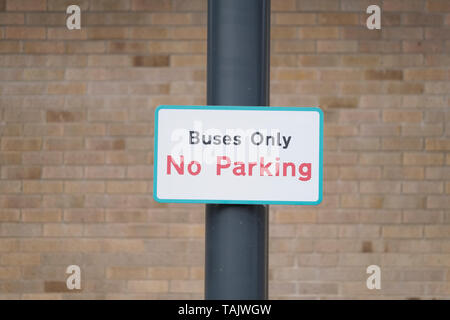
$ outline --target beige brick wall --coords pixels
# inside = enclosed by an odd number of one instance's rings
[[[0,0],[0,298],[203,298],[204,210],[202,205],[157,204],[152,200],[153,140],[153,111],[158,104],[205,104],[206,46],[206,0]],[[450,0],[273,0],[271,105],[276,106],[321,106],[325,113],[324,202],[316,207],[272,206],[270,216],[270,297],[279,298],[450,298]],[[65,286],[65,268],[72,263],[82,268],[82,292],[69,292]],[[367,5],[382,4],[382,30],[369,31],[365,26]],[[82,9],[82,30],[67,31],[65,8],[70,4],[79,4]],[[367,291],[365,267],[374,263],[382,268],[382,290]]]

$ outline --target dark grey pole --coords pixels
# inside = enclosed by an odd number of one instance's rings
[[[207,105],[269,106],[270,0],[208,0],[208,46],[207,77]],[[205,271],[205,299],[268,299],[268,206],[260,205],[233,205],[211,204],[206,206],[206,248]]]

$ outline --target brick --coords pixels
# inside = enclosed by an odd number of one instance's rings
[[[149,39],[169,39],[169,30],[168,28],[163,26],[159,27],[153,26],[141,26],[137,27],[130,27],[129,31],[130,39],[140,40]]]
[[[59,151],[74,150],[82,150],[84,147],[84,142],[82,138],[47,138],[45,141],[44,146],[44,150],[51,150],[49,151],[55,150]]]
[[[94,41],[73,41],[73,40],[67,43],[66,44],[66,50],[67,54],[76,54],[97,53],[102,53],[106,52],[106,46],[104,42]]]
[[[24,24],[25,20],[24,14],[20,13],[2,13],[1,11],[4,11],[4,9],[2,10],[2,2],[4,7],[5,3],[5,0],[0,1],[0,20],[0,22],[1,20],[3,25],[20,25]]]
[[[385,150],[421,150],[423,147],[423,140],[419,138],[383,138],[382,141],[382,149]]]
[[[327,136],[356,136],[358,133],[358,128],[354,127],[355,126],[341,125],[334,125],[328,124],[324,129],[324,135]]]
[[[176,11],[206,11],[207,4],[207,0],[175,0],[173,3],[173,9]],[[286,5],[294,1],[292,0],[281,0],[279,4],[277,5],[282,7],[282,8],[286,8]],[[278,10],[276,9],[281,7],[274,6],[276,7],[272,7],[273,10]]]
[[[339,29],[336,27],[301,27],[299,30],[299,38],[302,39],[338,39],[339,37]]]
[[[423,0],[387,0],[383,2],[383,10],[390,11],[422,11],[424,5]]]
[[[402,48],[402,44],[399,40],[387,41],[376,41],[372,40],[368,41],[360,40],[359,45],[359,51],[362,53],[381,53],[385,54],[390,53],[397,53],[401,52]]]
[[[424,88],[423,84],[419,83],[391,83],[387,88],[387,92],[390,94],[421,94],[424,92]]]
[[[298,57],[298,62],[299,66],[309,67],[316,66],[336,66],[338,65],[340,60],[339,57],[331,55],[301,55],[299,56]]]
[[[151,17],[150,13],[146,13],[138,12],[140,13],[132,12],[130,13],[126,12],[114,13],[116,12],[106,13],[88,13],[86,16],[87,24],[91,26],[101,25],[102,26],[118,26],[123,25],[123,26],[132,24],[135,25],[149,24]]]
[[[427,199],[427,208],[436,209],[436,208],[441,209],[449,208],[450,206],[450,200],[448,196],[442,195],[438,195],[440,196],[428,196]]]
[[[275,221],[278,223],[314,223],[316,220],[316,212],[313,211],[297,212],[294,210],[280,210],[275,213]]]
[[[63,130],[64,128],[64,136],[104,136],[106,132],[106,129],[104,124],[89,124],[81,123],[79,124],[68,124],[64,125]],[[84,114],[83,117],[84,119]]]
[[[435,165],[443,165],[444,163],[444,155],[442,154],[424,153],[404,153],[403,156],[403,164],[406,165],[428,165],[426,166]]]
[[[46,0],[7,0],[6,3],[6,10],[9,11],[45,11],[46,9]]]
[[[35,265],[39,265],[40,263],[40,254],[38,253],[6,253],[8,254],[3,254],[0,259],[1,263],[1,264],[5,265],[26,266]]]
[[[83,225],[79,224],[64,224],[48,223],[43,225],[43,233],[44,237],[72,237],[81,236],[83,233]]]
[[[168,292],[169,284],[167,280],[154,280],[136,281],[132,280],[134,281],[128,281],[128,290],[132,292],[143,292],[156,293],[154,292],[161,293]]]
[[[377,138],[362,138],[359,137],[355,138],[341,138],[339,142],[339,145],[340,149],[345,150],[375,150],[379,149],[380,145],[379,139]]]
[[[385,181],[361,181],[360,184],[360,191],[362,194],[369,193],[367,194],[375,193],[373,194],[386,193],[390,194],[395,193],[400,193],[401,189],[401,183],[399,182]]]
[[[44,195],[43,198],[43,207],[60,208],[80,208],[84,206],[84,197],[81,195],[69,195],[63,194],[65,195]]]
[[[20,193],[21,189],[21,182],[19,181],[0,181],[0,193],[6,194],[9,193]]]
[[[4,125],[0,125],[0,134],[3,136],[18,136],[22,135],[22,126],[17,124],[9,124]]]
[[[21,45],[19,41],[4,41],[3,39],[0,43],[0,53],[4,54],[7,53],[17,53],[21,52]]]
[[[105,213],[105,220],[108,222],[147,222],[147,212],[144,210],[126,210],[120,209],[116,210],[112,209],[108,209]]]
[[[336,108],[356,108],[358,105],[358,99],[355,97],[322,97],[320,100],[320,105],[325,108],[335,109]]]
[[[346,55],[342,57],[342,63],[344,66],[355,67],[377,67],[380,63],[380,57],[376,55]],[[355,42],[350,42],[353,43]]]
[[[106,270],[106,278],[109,279],[120,280],[141,279],[145,279],[147,274],[147,271],[145,267],[128,267],[124,266],[126,267],[108,267]]]
[[[317,17],[316,14],[308,13],[275,13],[273,18],[275,26],[276,25],[312,25],[316,24]]]
[[[133,179],[152,179],[153,177],[153,167],[145,165],[143,166],[131,166],[128,168],[127,177]]]
[[[381,171],[379,167],[340,167],[339,174],[340,178],[346,180],[372,179],[379,179],[381,176]]]
[[[169,56],[167,55],[152,55],[150,56],[135,56],[133,59],[133,66],[140,67],[168,67],[169,65]]]
[[[188,225],[190,226],[182,225],[171,225],[169,228],[169,236],[173,238],[199,238],[203,237],[205,233],[204,226],[205,225]]]
[[[383,204],[385,208],[394,209],[402,208],[417,209],[423,209],[425,206],[425,200],[423,197],[406,195],[390,195],[385,197]]]
[[[275,79],[282,80],[312,80],[317,79],[317,75],[315,71],[306,70],[290,69],[281,69],[274,75]]]
[[[60,111],[47,111],[46,114],[46,118],[47,122],[78,122],[84,120],[85,116],[84,113],[80,112]]]
[[[340,90],[343,95],[368,94],[379,94],[383,92],[383,88],[381,83],[374,83],[370,84],[358,82],[347,82],[340,85]]]
[[[360,27],[351,26],[347,26],[343,28],[342,29],[342,34],[341,38],[345,40],[370,40],[368,39],[375,40],[380,40],[382,35],[381,31],[377,30],[370,30],[366,28]],[[378,41],[374,43],[378,43]]]
[[[352,13],[320,13],[319,15],[318,13],[318,18],[319,24],[324,25],[335,25],[339,26],[346,25],[355,25],[359,24],[359,18],[358,14]]]
[[[285,26],[274,26],[271,30],[271,38],[274,39],[296,39],[297,35],[297,28],[293,27]]]
[[[274,44],[274,49],[276,53],[305,53],[314,52],[315,50],[315,44],[313,41],[309,40],[289,41],[281,40],[277,40]]]
[[[102,152],[88,151],[76,151],[72,152],[68,151],[70,152],[65,152],[64,159],[64,163],[70,165],[83,165],[83,164],[87,165],[104,164],[105,162],[105,156]]]
[[[147,157],[148,155],[144,152],[131,152],[123,151],[125,152],[119,151],[114,151],[110,152],[105,153],[105,164],[120,165],[143,164],[149,162],[147,161]]]
[[[402,43],[402,48],[404,52],[409,53],[438,53],[442,52],[442,43],[441,41],[431,40],[421,40],[417,41],[409,40],[404,40]]]
[[[19,280],[21,276],[21,272],[19,268],[11,267],[0,267],[0,279],[3,280],[12,280],[14,279]]]
[[[87,38],[87,29],[75,30],[69,30],[66,28],[47,28],[47,39],[50,40],[86,40]]]
[[[6,27],[5,30],[5,39],[31,40],[35,40],[44,39],[46,38],[46,32],[45,28],[35,27]]]
[[[449,226],[443,225],[429,225],[424,227],[424,236],[427,238],[446,238],[448,235],[450,231]]]
[[[423,181],[419,182],[415,182],[409,181],[411,182],[403,182],[402,185],[402,192],[405,193],[423,194],[434,193],[442,193],[443,191],[443,184],[440,182]]]
[[[88,138],[86,142],[87,149],[92,150],[121,150],[125,149],[125,140],[123,139],[108,139],[92,138]]]
[[[40,150],[42,146],[42,142],[41,138],[2,138],[2,150],[7,151],[36,151]]]
[[[201,293],[203,292],[203,281],[199,280],[174,280],[170,281],[170,292],[180,292],[182,293],[186,292]]]
[[[47,41],[41,41],[37,42],[26,42],[24,43],[23,52],[29,54],[63,54],[65,51],[65,47],[63,42]]]
[[[430,12],[436,12],[440,13],[445,12],[450,12],[450,5],[447,1],[443,0],[427,0],[426,5],[426,9]]]
[[[189,39],[206,40],[207,32],[205,31],[207,31],[205,26],[199,26],[201,27],[194,26],[196,27],[177,27],[172,29],[171,32],[170,39],[176,40],[183,39]]]
[[[64,209],[64,221],[69,222],[87,222],[85,223],[92,222],[101,222],[105,220],[104,216],[104,212],[103,209],[87,209],[83,208],[79,209],[74,209],[70,208],[72,209]]]
[[[382,29],[382,38],[388,40],[419,40],[423,39],[423,35],[424,33],[423,28],[417,27],[386,27]]]
[[[3,150],[0,154],[0,165],[16,165],[21,164],[22,160],[21,153],[17,152],[5,152]]]
[[[103,193],[105,190],[105,183],[100,181],[66,181],[64,184],[64,192],[67,193]]]
[[[450,151],[450,139],[426,139],[425,144],[425,149],[431,151]]]
[[[406,223],[425,224],[429,224],[440,223],[442,220],[442,214],[439,212],[432,211],[426,210],[405,210],[403,214],[403,222]],[[425,226],[424,233],[425,237],[427,237],[427,227],[429,226]]]
[[[172,5],[171,1],[167,0],[132,0],[131,6],[132,10],[139,11],[168,11],[172,9]]]
[[[403,137],[404,136],[414,136],[418,137],[420,136],[424,137],[431,136],[441,136],[443,132],[443,128],[441,125],[437,124],[426,125],[422,124],[414,124],[412,125],[404,124],[401,129]]]
[[[388,179],[393,179],[416,180],[420,180],[424,179],[425,173],[424,168],[422,167],[417,166],[405,167],[394,166],[384,167],[382,177]]]
[[[341,208],[358,208],[377,209],[381,209],[383,206],[384,197],[377,195],[343,195],[341,198]]]
[[[62,213],[60,209],[53,209],[47,208],[49,209],[22,209],[22,221],[25,222],[31,222],[35,223],[40,222],[60,222],[62,219]]]
[[[405,73],[405,80],[418,81],[434,81],[445,80],[447,75],[446,74],[445,70],[433,69],[412,69],[410,70],[406,70]]]
[[[401,122],[413,123],[417,123],[422,122],[423,118],[423,116],[422,112],[418,111],[405,111],[385,110],[387,111],[383,111],[383,121],[388,123],[391,122],[396,122],[403,123]]]
[[[91,167],[86,167],[85,172],[86,178],[91,179],[111,179],[124,178],[125,176],[125,168],[123,167],[101,167],[89,166]]]
[[[147,183],[145,182],[122,182],[110,181],[112,182],[107,182],[106,191],[109,193],[146,193],[148,188]]]
[[[125,28],[121,27],[99,27],[95,26],[97,27],[91,27],[87,28],[87,39],[92,40],[111,40],[126,39],[127,30]]]
[[[48,87],[48,92],[49,94],[62,95],[82,95],[86,94],[87,89],[86,88],[86,84],[82,83],[70,83],[66,84],[50,84]]]
[[[364,74],[364,78],[367,80],[403,80],[403,71],[399,70],[366,70]]]
[[[126,0],[97,0],[90,4],[90,10],[93,11],[125,11],[129,9],[130,9],[130,1]]]
[[[64,70],[62,69],[53,70],[43,69],[25,69],[23,75],[24,80],[39,80],[44,81],[59,80],[63,80],[64,76]]]
[[[74,3],[74,1],[72,0],[47,0],[47,6],[49,11],[63,11],[65,12],[68,6]],[[77,0],[76,3],[80,8],[82,11],[86,11],[89,7],[89,0]]]
[[[88,120],[91,121],[114,122],[122,122],[127,120],[127,111],[121,110],[115,110],[107,109],[105,110],[93,110],[88,112]]]
[[[322,52],[331,53],[337,53],[356,52],[358,47],[358,45],[356,41],[350,40],[321,40],[317,41],[317,52],[322,53]]]
[[[193,16],[191,14],[185,13],[153,13],[152,16],[152,24],[155,25],[187,25],[192,24],[193,20]]]
[[[422,237],[423,231],[423,227],[421,226],[383,226],[382,229],[382,233],[383,237],[390,238],[413,238]]]
[[[297,6],[296,8],[300,11],[304,12],[305,11],[338,11],[339,7],[339,3],[335,1],[331,0],[320,0],[316,1],[304,0],[297,0]]]
[[[63,183],[59,181],[24,181],[23,184],[23,191],[25,194],[29,193],[33,194],[46,193],[61,193],[63,190]]]
[[[399,136],[401,131],[401,127],[399,125],[373,124],[375,125],[367,124],[362,124],[360,130],[361,136],[371,136],[375,137],[390,136]]]
[[[204,55],[192,55],[188,56],[182,55],[172,55],[170,58],[170,66],[175,67],[189,67],[206,66],[206,56]]]
[[[2,168],[2,178],[7,179],[40,179],[41,177],[41,168],[39,167],[28,166],[26,167],[6,167]]]
[[[362,80],[363,78],[363,73],[358,70],[342,70],[338,71],[334,70],[323,70],[321,71],[320,72],[320,76],[321,80],[333,81],[342,80],[340,79],[353,80]]]
[[[67,166],[68,167],[62,166],[46,166],[42,168],[42,178],[45,179],[78,179],[83,177],[83,167]]]
[[[175,42],[173,41],[153,41],[149,43],[149,52],[152,54],[163,54],[174,53],[185,54],[189,53],[202,54],[206,54],[206,46],[204,41],[195,41],[191,40],[187,41],[180,40]]]
[[[442,25],[443,23],[443,16],[439,15],[440,14],[420,13],[406,13],[402,14],[402,23],[405,25],[417,26],[421,25],[425,26],[434,25]]]

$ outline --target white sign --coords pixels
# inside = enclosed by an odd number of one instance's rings
[[[159,106],[155,113],[154,185],[153,191],[154,199],[159,202],[200,203],[273,204],[296,204],[315,205],[320,203],[322,198],[323,136],[323,112],[318,108],[270,107],[174,106]]]

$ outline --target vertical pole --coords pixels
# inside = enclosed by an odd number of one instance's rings
[[[270,17],[270,0],[208,0],[208,45],[207,76],[207,105],[269,106],[269,79]],[[268,205],[233,205],[211,204],[206,206],[205,299],[268,299]]]

